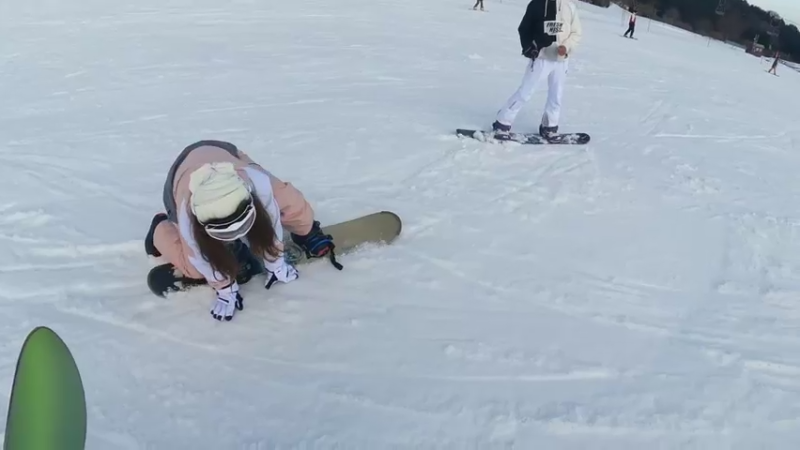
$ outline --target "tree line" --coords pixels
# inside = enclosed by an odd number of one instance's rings
[[[786,22],[779,16],[750,4],[745,0],[617,0],[616,3],[626,6],[634,6],[640,16],[647,17],[689,30],[693,32],[721,40],[733,41],[746,46],[755,41],[764,46],[764,54],[772,56],[778,50],[784,59],[800,63],[800,30],[794,25]],[[583,0],[589,3],[608,5],[609,1]]]

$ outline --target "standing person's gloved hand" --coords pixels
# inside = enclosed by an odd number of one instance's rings
[[[238,283],[234,281],[233,283],[223,288],[216,290],[217,298],[210,312],[211,314],[216,320],[221,321],[223,317],[228,321],[232,320],[236,310],[243,310],[243,299],[239,292],[239,287]]]
[[[274,283],[279,281],[283,283],[288,283],[298,278],[299,274],[295,267],[286,262],[282,253],[275,261],[264,261],[265,268],[267,272],[268,277],[265,283],[265,288],[270,289]]]
[[[533,60],[535,60],[538,56],[539,52],[539,48],[536,42],[534,41],[522,51],[522,55]]]

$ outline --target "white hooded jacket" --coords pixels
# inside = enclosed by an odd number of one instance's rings
[[[520,42],[524,52],[534,41],[540,50],[539,57],[552,60],[563,60],[569,57],[578,46],[582,36],[582,28],[578,13],[577,7],[572,0],[532,0],[529,4],[518,29],[520,37]],[[557,48],[562,45],[568,50],[566,56],[559,56]]]

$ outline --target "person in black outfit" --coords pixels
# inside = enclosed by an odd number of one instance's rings
[[[475,5],[473,7],[473,11],[474,9],[475,11],[480,4],[480,8],[483,12],[484,9],[483,0],[477,0]]]
[[[772,74],[777,75],[776,70],[777,72],[777,68],[779,61],[780,56],[779,52],[776,52],[774,56],[774,60],[771,67],[768,72]]]
[[[625,32],[624,37],[628,37],[629,33],[630,34],[630,38],[633,38],[634,34],[637,15],[635,8],[632,6],[628,8],[630,13],[629,22],[629,26],[627,31]]]

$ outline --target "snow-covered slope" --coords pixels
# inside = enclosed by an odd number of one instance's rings
[[[451,136],[456,127],[485,127],[518,84],[525,66],[515,32],[526,3],[486,0],[487,13],[471,11],[471,0],[317,0],[277,2],[190,0],[32,0],[0,3],[0,305],[0,392],[9,393],[17,350],[31,327],[48,324],[72,347],[85,379],[90,415],[88,449],[465,448],[635,449],[650,448],[795,448],[800,434],[800,134],[797,112],[800,74],[786,70],[774,78],[754,56],[682,31],[640,20],[636,41],[625,39],[621,9],[578,4],[586,35],[571,64],[561,130],[591,132],[594,141],[583,147],[540,147],[484,144]],[[323,263],[304,268],[298,282],[266,292],[258,280],[245,286],[247,308],[230,323],[217,323],[209,316],[210,292],[201,289],[164,300],[151,296],[144,282],[149,266],[141,242],[153,213],[160,209],[160,191],[168,165],[184,146],[205,137],[232,141],[309,196],[322,222],[331,223],[383,208],[399,212],[406,224],[397,245],[343,257],[343,273]],[[535,131],[545,96],[538,92],[516,123],[517,130]]]

